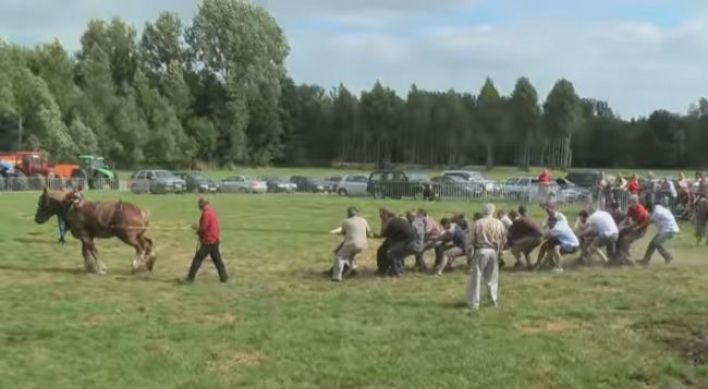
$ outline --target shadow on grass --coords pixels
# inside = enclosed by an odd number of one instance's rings
[[[118,281],[129,282],[146,282],[161,283],[168,284],[179,285],[179,280],[176,278],[161,278],[155,277],[148,273],[141,273],[133,274],[130,272],[124,272],[124,274],[117,273],[113,275],[113,278]]]
[[[0,266],[0,271],[10,271],[32,273],[41,273],[64,274],[81,274],[86,272],[83,269],[77,268],[71,268],[49,267],[29,267],[10,265],[4,264]]]
[[[61,244],[57,241],[59,240],[55,240],[36,238],[30,238],[24,237],[22,238],[17,238],[13,239],[15,242],[23,244],[35,244],[50,245],[54,245],[61,246]]]

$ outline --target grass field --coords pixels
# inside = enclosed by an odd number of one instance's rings
[[[32,221],[38,193],[1,193],[0,310],[0,388],[102,388],[260,388],[524,388],[708,388],[708,367],[703,364],[708,351],[708,247],[693,248],[692,229],[688,224],[670,246],[678,259],[668,267],[657,257],[648,268],[609,269],[601,267],[574,269],[569,263],[563,275],[501,272],[501,308],[486,308],[471,316],[463,306],[468,278],[462,269],[438,278],[408,271],[402,279],[382,279],[373,275],[376,241],[359,260],[365,271],[356,278],[336,285],[320,274],[330,266],[331,251],[340,239],[325,232],[340,224],[347,205],[358,205],[377,230],[376,209],[383,204],[399,211],[419,205],[411,201],[386,201],[303,195],[216,195],[211,200],[222,221],[222,249],[232,280],[222,286],[208,261],[194,285],[180,286],[174,281],[186,274],[196,243],[192,232],[176,228],[197,221],[196,196],[162,196],[88,192],[89,199],[123,198],[148,208],[154,217],[153,237],[160,253],[154,274],[130,275],[131,249],[115,241],[99,241],[99,251],[109,268],[107,276],[83,274],[78,244],[73,238],[65,248],[57,244],[56,221],[39,226]],[[425,205],[436,218],[457,211],[474,212],[480,204],[430,203]],[[636,248],[636,256],[645,248],[646,240]]]

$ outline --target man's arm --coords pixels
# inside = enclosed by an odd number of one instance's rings
[[[651,222],[652,221],[650,217],[647,217],[642,223],[636,224],[634,225],[633,229],[637,231],[638,231],[648,226]]]
[[[200,218],[199,224],[197,228],[196,229],[196,233],[201,235],[205,230],[207,230],[212,223],[212,216],[210,212],[203,212]]]
[[[366,234],[367,238],[374,238],[375,235],[374,234],[367,221],[366,223],[365,221],[366,225]]]

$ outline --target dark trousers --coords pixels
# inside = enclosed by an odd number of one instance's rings
[[[406,257],[415,253],[415,242],[397,242],[390,245],[387,254],[387,260],[388,264],[387,275],[400,276],[403,274],[405,256]]]
[[[388,240],[385,240],[379,247],[377,251],[377,268],[379,274],[385,274],[389,267],[388,254],[387,254],[390,247],[390,244]]]
[[[211,244],[201,244],[194,257],[187,278],[188,281],[193,281],[204,260],[208,256],[211,258],[218,272],[221,282],[227,282],[228,277],[224,263],[219,250],[219,242]]]

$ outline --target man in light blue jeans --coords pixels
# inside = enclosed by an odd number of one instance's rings
[[[673,261],[673,255],[662,245],[667,241],[671,239],[681,231],[671,211],[661,205],[648,203],[644,206],[650,214],[650,220],[657,226],[657,233],[651,241],[645,253],[644,258],[640,263],[643,265],[648,265],[654,252],[658,251],[663,258],[666,264],[668,264]]]

